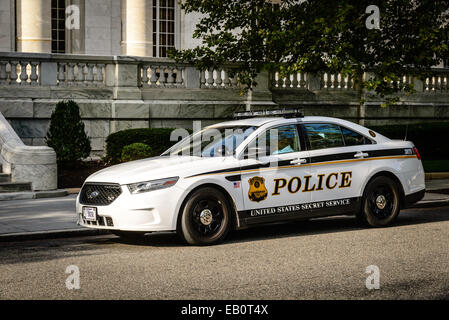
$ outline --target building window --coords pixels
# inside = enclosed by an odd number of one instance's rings
[[[51,0],[51,14],[52,16],[51,25],[52,32],[51,41],[52,48],[51,53],[65,53],[65,45],[66,41],[65,28],[65,0]]]
[[[175,8],[176,4],[175,0],[153,0],[153,57],[168,57],[168,49],[173,49],[175,46]]]

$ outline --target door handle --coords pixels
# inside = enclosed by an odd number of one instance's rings
[[[364,158],[369,156],[368,153],[362,152],[358,152],[353,156],[356,158]]]
[[[293,165],[299,164],[303,164],[307,162],[307,159],[304,159],[298,158],[293,160],[292,161],[291,159],[290,164],[295,164]]]

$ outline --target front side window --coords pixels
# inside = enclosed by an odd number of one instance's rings
[[[318,123],[316,124],[304,124],[304,128],[310,145],[310,149],[313,150],[326,148],[341,147],[345,146],[342,134],[339,126],[338,125],[322,123]]]
[[[246,153],[253,154],[259,156],[264,156],[285,154],[294,152],[298,152],[301,150],[300,146],[299,137],[296,125],[286,125],[268,129],[263,133],[258,136],[254,141],[250,143],[248,147],[249,151]]]
[[[232,155],[237,147],[253,132],[257,129],[257,127],[251,126],[237,126],[232,127],[225,126],[221,127],[214,127],[206,128],[198,132],[179,142],[161,155],[189,156],[212,157],[219,157]]]

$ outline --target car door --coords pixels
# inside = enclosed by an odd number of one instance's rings
[[[245,154],[245,159],[241,159],[241,180],[245,211],[239,213],[241,219],[245,219],[246,224],[275,221],[301,217],[304,213],[301,209],[301,204],[310,202],[311,194],[301,192],[302,186],[301,182],[302,176],[310,174],[311,169],[307,164],[309,153],[305,149],[305,140],[299,136],[297,123],[268,128],[248,145]],[[257,155],[251,150],[258,150]]]
[[[354,131],[333,123],[304,123],[302,126],[310,154],[310,162],[313,169],[311,185],[311,201],[314,203],[319,203],[318,209],[314,210],[314,216],[321,216],[334,215],[353,212],[358,208],[363,185],[369,172],[370,161],[363,161],[369,155],[366,152],[366,144],[372,143],[369,139]]]

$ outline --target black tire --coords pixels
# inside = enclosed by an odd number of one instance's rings
[[[368,185],[365,190],[362,203],[362,209],[358,218],[365,224],[367,224],[373,227],[384,227],[390,225],[398,216],[400,209],[400,195],[398,185],[391,178],[384,176],[380,176],[373,179]]]
[[[209,187],[205,187],[195,191],[189,197],[181,213],[182,215],[178,229],[178,233],[183,240],[192,245],[210,245],[222,242],[225,238],[230,228],[231,222],[231,211],[229,203],[223,193],[214,188]]]
[[[145,233],[143,232],[126,231],[116,230],[111,230],[110,232],[115,235],[120,237],[121,238],[129,240],[140,240],[144,238]]]

